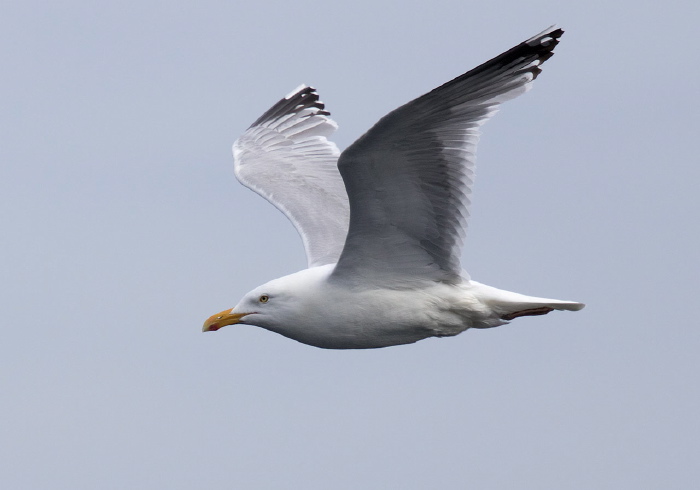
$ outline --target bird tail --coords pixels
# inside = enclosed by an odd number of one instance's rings
[[[555,310],[560,310],[577,311],[583,309],[585,304],[572,301],[567,301],[545,298],[528,296],[479,284],[472,281],[472,284],[478,284],[478,296],[481,302],[488,306],[501,320],[509,321],[522,316],[528,316],[543,315]]]

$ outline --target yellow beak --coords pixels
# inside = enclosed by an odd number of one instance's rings
[[[243,317],[250,313],[232,313],[232,309],[228,309],[209,317],[204,323],[202,332],[215,331],[225,326],[240,323]]]

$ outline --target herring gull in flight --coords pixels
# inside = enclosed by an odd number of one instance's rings
[[[459,264],[465,234],[480,126],[496,113],[500,104],[527,91],[564,33],[554,26],[386,115],[342,153],[328,138],[337,128],[314,89],[303,85],[262,114],[232,146],[237,180],[271,202],[290,219],[302,237],[309,268],[268,282],[248,292],[236,306],[212,316],[204,323],[203,331],[214,331],[224,326],[239,323],[258,326],[315,347],[338,349],[376,348],[411,343],[430,337],[454,336],[470,328],[494,328],[521,316],[542,315],[555,310],[581,310],[583,303],[534,297],[502,290],[473,281]]]

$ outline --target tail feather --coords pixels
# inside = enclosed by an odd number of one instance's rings
[[[567,301],[545,298],[528,296],[479,284],[479,298],[483,303],[487,305],[503,320],[509,321],[520,316],[530,316],[546,314],[554,310],[560,310],[577,311],[584,308],[585,304],[579,302]]]

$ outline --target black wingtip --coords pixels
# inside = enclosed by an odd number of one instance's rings
[[[250,127],[258,126],[268,121],[275,120],[288,114],[297,113],[305,109],[313,108],[318,109],[307,116],[309,117],[320,115],[327,116],[331,113],[325,110],[325,104],[319,100],[319,96],[314,87],[302,85],[292,93],[280,100],[254,122]]]
[[[552,26],[510,50],[511,51],[519,50],[521,54],[526,52],[535,53],[539,55],[538,57],[540,64],[552,57],[554,48],[559,44],[559,40],[564,33],[563,29]]]
[[[563,29],[552,26],[545,30],[505,52],[467,72],[433,91],[460,83],[466,79],[478,77],[485,73],[493,70],[506,69],[517,64],[522,67],[520,73],[531,72],[534,80],[541,72],[541,65],[554,55],[554,50],[564,32]]]

